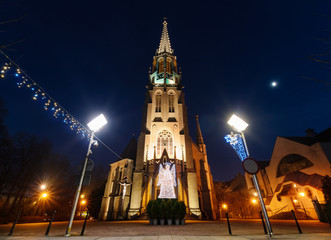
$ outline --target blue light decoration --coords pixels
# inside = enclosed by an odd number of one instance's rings
[[[76,131],[77,134],[81,134],[82,138],[89,137],[90,131],[82,124],[77,120],[67,111],[61,106],[48,94],[46,92],[42,87],[33,80],[22,70],[14,63],[10,62],[4,64],[0,69],[0,78],[3,78],[11,80],[13,77],[17,83],[18,88],[25,87],[29,89],[33,92],[32,99],[36,101],[39,100],[43,105],[44,110],[50,110],[53,116],[62,120],[65,124],[69,125],[70,129]]]
[[[226,141],[227,142],[231,145],[236,152],[239,157],[241,160],[242,161],[249,157],[248,156],[244,145],[243,140],[240,134],[236,134],[230,133],[232,134],[227,135],[224,137]]]

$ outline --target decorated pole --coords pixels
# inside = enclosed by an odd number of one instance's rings
[[[259,169],[258,165],[255,160],[249,158],[250,155],[248,149],[246,141],[244,134],[244,130],[248,127],[247,123],[234,114],[233,114],[227,123],[235,130],[240,133],[235,135],[232,131],[231,134],[225,136],[225,140],[232,146],[241,160],[245,171],[252,175],[253,183],[257,192],[260,203],[261,208],[263,213],[270,236],[273,234],[271,226],[265,205],[262,196],[258,181],[256,175]],[[245,169],[245,165],[247,165],[247,169]]]

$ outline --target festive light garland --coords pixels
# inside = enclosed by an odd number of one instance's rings
[[[38,84],[33,80],[15,63],[5,54],[0,50],[0,51],[10,62],[3,65],[0,69],[0,78],[6,78],[15,79],[17,83],[17,87],[20,88],[25,87],[31,90],[33,94],[32,97],[33,100],[38,101],[42,101],[44,110],[51,111],[54,117],[62,120],[65,124],[69,125],[70,129],[74,131],[78,134],[81,134],[83,138],[88,137],[90,132],[86,127],[77,120],[64,108],[58,103]]]
[[[33,93],[32,99],[36,101],[41,100],[44,106],[44,110],[48,111],[52,111],[54,117],[62,120],[66,124],[68,124],[71,130],[75,130],[77,134],[81,134],[83,138],[89,138],[90,132],[86,127],[77,120],[64,108],[51,97],[41,86],[30,77],[13,61],[2,51],[0,49],[0,53],[8,59],[10,63],[6,62],[0,69],[0,79],[9,78],[16,80],[18,89],[19,88],[25,87],[30,89]],[[94,137],[110,151],[116,156],[123,160],[123,158],[108,146],[100,139],[96,136]],[[146,176],[156,179],[153,175],[145,173],[143,170],[138,169],[132,164],[128,162],[136,171],[141,172]]]
[[[245,160],[248,156],[246,151],[245,146],[244,147],[242,136],[241,138],[240,134],[236,134],[230,133],[232,134],[227,135],[224,137],[226,141],[227,142],[231,145],[236,152],[239,157],[241,160],[241,161]]]

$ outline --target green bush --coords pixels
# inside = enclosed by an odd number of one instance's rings
[[[181,202],[178,202],[179,205],[179,209],[178,213],[179,219],[184,219],[184,218],[186,214],[186,206],[184,202],[183,201],[179,201]]]
[[[159,215],[160,219],[165,219],[166,217],[166,213],[167,209],[165,200],[162,200],[160,206],[160,210]]]
[[[147,214],[150,219],[182,219],[185,217],[186,213],[186,206],[184,202],[180,201],[179,203],[177,199],[158,199],[156,200],[150,200],[146,208]]]
[[[152,217],[152,209],[153,201],[156,201],[154,200],[150,200],[148,203],[146,208],[147,216],[152,219],[151,215]]]
[[[174,217],[173,205],[173,201],[170,199],[168,199],[166,203],[166,216],[165,214],[166,219],[173,219]]]
[[[181,216],[180,211],[180,205],[178,201],[176,201],[173,206],[173,211],[175,220],[176,219],[180,219]]]
[[[150,215],[149,215],[151,219],[157,219],[159,216],[159,203],[157,201],[153,200],[151,204],[151,208]]]

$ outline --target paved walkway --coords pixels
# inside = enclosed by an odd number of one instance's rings
[[[54,222],[50,231],[49,236],[44,236],[48,223],[17,224],[14,231],[13,236],[7,237],[12,224],[0,225],[0,240],[4,239],[23,240],[23,239],[32,240],[50,239],[52,240],[69,238],[74,239],[99,240],[180,240],[225,240],[272,239],[302,239],[306,240],[317,239],[331,239],[331,229],[328,224],[320,223],[317,221],[299,221],[303,234],[298,234],[294,221],[280,220],[271,220],[274,234],[271,238],[264,234],[263,228],[260,220],[237,220],[231,219],[232,237],[228,233],[227,225],[225,221],[189,221],[183,226],[149,226],[147,221],[129,221],[107,222],[88,221],[84,237],[80,237],[80,233],[83,221],[75,221],[72,228],[71,237],[64,237],[65,230],[68,222]]]
[[[302,234],[280,235],[275,235],[270,237],[263,235],[257,235],[235,236],[177,236],[173,235],[151,236],[147,236],[125,237],[110,237],[90,236],[86,236],[80,237],[82,236],[60,237],[45,237],[23,236],[0,237],[0,239],[21,240],[54,240],[73,239],[96,240],[263,240],[272,239],[289,240],[293,239],[312,240],[331,240],[331,234],[324,234]]]

